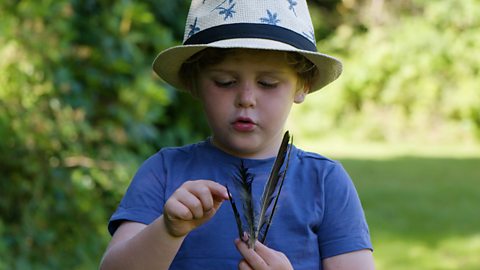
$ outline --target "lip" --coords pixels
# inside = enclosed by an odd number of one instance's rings
[[[254,130],[257,124],[250,118],[246,117],[238,117],[231,123],[233,128],[237,131],[242,132],[249,132]]]

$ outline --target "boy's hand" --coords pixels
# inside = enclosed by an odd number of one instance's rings
[[[166,202],[164,208],[164,221],[169,234],[175,237],[180,237],[185,235],[208,220],[213,217],[223,201],[228,199],[228,194],[226,188],[222,185],[210,180],[196,180],[186,182],[176,190]]]
[[[287,257],[282,253],[269,248],[258,241],[255,244],[255,249],[249,249],[247,244],[240,239],[235,240],[235,244],[238,250],[244,258],[239,264],[239,270],[268,270],[272,269],[279,270],[293,270],[293,268]]]

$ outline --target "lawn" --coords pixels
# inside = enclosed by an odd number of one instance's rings
[[[449,147],[431,148],[378,145],[370,147],[371,151],[364,151],[369,146],[345,147],[316,146],[318,152],[323,152],[317,148],[323,148],[329,156],[341,161],[353,178],[361,198],[369,224],[375,251],[374,253],[377,269],[382,270],[421,270],[480,269],[480,150],[470,147],[459,148],[454,151]]]

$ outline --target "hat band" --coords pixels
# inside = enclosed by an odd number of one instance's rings
[[[294,31],[282,27],[266,24],[242,23],[237,23],[235,24],[228,24],[216,26],[206,29],[196,33],[187,39],[184,43],[184,45],[189,45],[206,44],[222,40],[241,38],[253,38],[268,39],[285,43],[302,50],[317,52],[317,49],[315,43],[311,42],[308,38]]]

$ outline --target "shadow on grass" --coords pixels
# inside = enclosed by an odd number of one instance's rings
[[[480,158],[457,159],[453,158],[430,158],[408,156],[381,160],[345,159],[340,159],[352,177],[360,195],[369,224],[373,240],[380,238],[404,239],[416,242],[420,241],[428,245],[435,245],[444,239],[460,237],[480,236]]]

